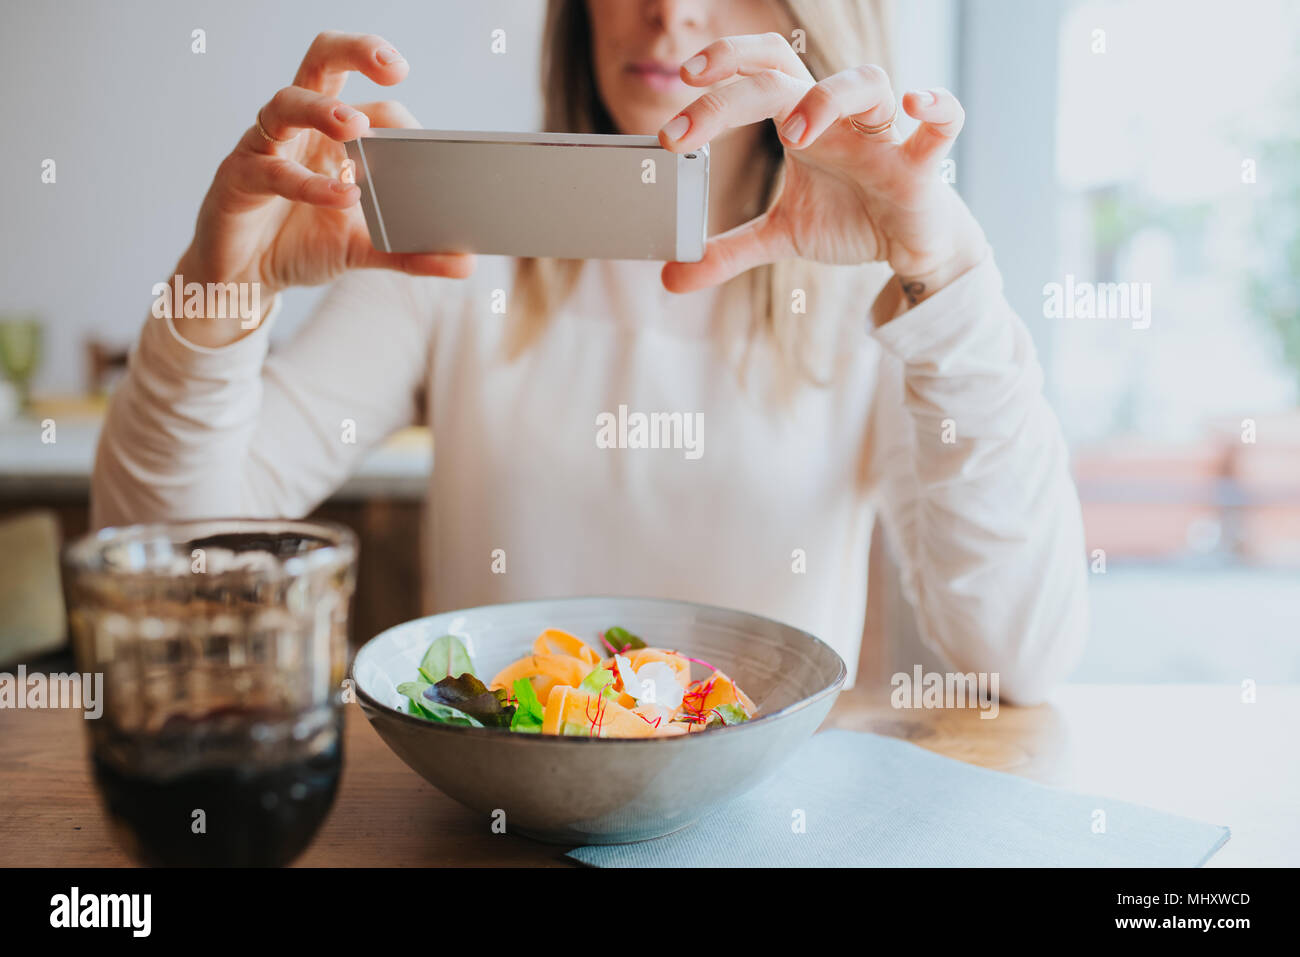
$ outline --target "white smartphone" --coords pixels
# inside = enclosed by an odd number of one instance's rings
[[[707,220],[708,144],[683,155],[664,150],[653,136],[417,130],[379,128],[344,144],[362,194],[361,202],[372,243],[378,250],[403,253],[452,252],[583,259],[640,259],[693,262],[703,257]]]

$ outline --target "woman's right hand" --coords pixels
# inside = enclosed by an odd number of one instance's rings
[[[220,166],[201,208],[193,241],[177,268],[187,282],[257,282],[263,311],[275,293],[291,286],[324,284],[352,268],[390,268],[416,275],[466,277],[474,270],[474,256],[467,254],[400,254],[380,252],[373,247],[359,206],[360,187],[338,178],[347,155],[342,144],[361,135],[371,126],[416,128],[420,125],[402,105],[393,101],[350,107],[339,100],[348,72],[356,70],[380,85],[391,86],[405,78],[409,65],[391,45],[378,36],[327,32],[315,37],[291,86],[280,89],[260,111],[261,124],[269,136],[284,142],[271,142],[252,125]],[[201,345],[218,346],[240,337],[248,330],[209,321],[200,325],[186,322],[182,334]]]

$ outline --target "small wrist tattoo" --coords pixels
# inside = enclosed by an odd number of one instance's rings
[[[900,280],[902,288],[908,299],[910,305],[914,306],[919,303],[925,291],[926,287],[924,283],[917,281],[913,281],[909,282]]]

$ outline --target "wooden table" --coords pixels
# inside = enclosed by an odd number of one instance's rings
[[[1256,704],[1243,704],[1237,686],[1066,686],[1058,689],[1050,704],[1028,709],[1002,708],[997,718],[981,720],[976,711],[894,710],[885,694],[860,688],[841,696],[827,725],[900,737],[948,756],[1082,792],[1129,801],[1231,827],[1232,837],[1210,865],[1299,865],[1300,857],[1300,685],[1260,687]],[[300,864],[306,866],[566,865],[563,849],[490,832],[487,821],[465,810],[423,781],[386,748],[355,706],[349,707],[344,778],[335,809]],[[130,863],[112,840],[89,777],[81,716],[69,711],[0,710],[0,866],[120,866]]]

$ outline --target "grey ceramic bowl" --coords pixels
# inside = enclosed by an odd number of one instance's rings
[[[820,726],[846,677],[845,664],[834,650],[811,634],[764,618],[732,610],[670,600],[602,597],[519,602],[445,613],[405,623],[373,637],[358,653],[352,667],[359,703],[378,734],[401,759],[441,791],[483,816],[485,829],[497,810],[504,811],[506,830],[549,842],[573,844],[623,843],[655,838],[692,824],[711,809],[743,793],[775,769]],[[671,647],[710,663],[730,675],[760,708],[752,722],[674,738],[608,739],[513,733],[505,730],[441,725],[410,716],[396,684],[416,678],[417,666],[431,641],[447,633],[458,635],[468,646],[478,674],[486,681],[502,667],[529,652],[537,635],[546,627],[562,628],[595,645],[597,632],[618,624],[657,646]]]

